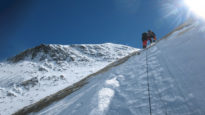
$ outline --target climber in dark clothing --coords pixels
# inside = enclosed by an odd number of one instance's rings
[[[148,41],[147,33],[145,32],[143,33],[142,34],[142,39],[143,45],[143,49],[145,49],[147,45],[147,39]]]
[[[157,41],[156,40],[156,36],[155,33],[150,30],[147,31],[149,32],[146,32],[142,33],[143,49],[144,47],[144,50],[147,46],[147,42],[149,39],[151,45],[152,42],[152,38],[153,38],[153,42]]]
[[[153,37],[153,42],[157,41],[156,40],[156,36],[155,33],[150,30],[149,29],[147,33],[148,41],[149,39],[151,44],[152,43],[152,39]]]

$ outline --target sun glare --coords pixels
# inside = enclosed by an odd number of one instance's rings
[[[204,18],[205,20],[205,0],[185,0],[185,3],[191,11],[200,16]]]

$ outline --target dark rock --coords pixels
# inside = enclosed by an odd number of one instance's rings
[[[48,72],[48,70],[42,67],[41,67],[37,70],[42,71]]]
[[[37,77],[35,77],[31,79],[26,81],[22,82],[20,85],[27,89],[29,89],[31,87],[35,87],[33,86],[37,85],[38,81]]]

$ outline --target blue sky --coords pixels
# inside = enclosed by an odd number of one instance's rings
[[[157,35],[157,38],[161,38],[180,24],[187,18],[187,9],[181,4],[180,0],[0,0],[0,37],[1,35],[0,44],[0,60],[3,60],[9,57],[14,56],[28,48],[31,48],[42,43],[49,44],[98,44],[110,42],[127,45],[134,47],[141,48],[141,33],[150,29],[154,31]]]

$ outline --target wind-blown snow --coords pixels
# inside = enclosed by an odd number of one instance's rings
[[[116,79],[116,77],[112,79],[106,81],[106,84],[110,85],[114,87],[119,87],[119,83]]]
[[[205,26],[204,22],[197,22],[176,31],[169,36],[147,50],[144,51],[139,55],[132,56],[128,61],[103,73],[97,75],[91,79],[88,84],[83,87],[79,90],[61,100],[38,112],[32,114],[37,114],[62,115],[77,115],[81,114],[92,115],[132,115],[149,115],[150,110],[148,94],[147,75],[147,63],[148,65],[148,74],[150,87],[151,107],[152,115],[205,115],[205,92],[203,91],[205,88],[205,70],[204,72],[205,64],[204,58],[205,56],[205,32],[202,31]],[[148,61],[146,63],[146,56]]]
[[[3,62],[0,63],[0,115],[6,115],[11,114],[22,108],[26,106],[34,103],[45,97],[55,93],[79,81],[84,78],[88,75],[93,73],[101,69],[112,62],[125,56],[133,52],[139,50],[134,48],[127,46],[109,43],[104,44],[93,44],[71,45],[56,45],[52,44],[50,45],[41,45],[34,48],[29,49],[21,53],[16,56],[9,59],[9,61]]]

